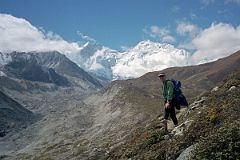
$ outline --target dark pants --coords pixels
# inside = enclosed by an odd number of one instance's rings
[[[174,100],[170,102],[170,107],[169,108],[165,108],[164,113],[164,119],[168,120],[169,116],[169,114],[171,118],[174,124],[174,125],[178,125],[178,121],[176,117],[175,108],[175,102],[174,104],[175,101]],[[166,105],[166,100],[165,103]]]

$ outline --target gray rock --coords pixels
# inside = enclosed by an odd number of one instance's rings
[[[218,86],[214,87],[211,91],[211,92],[215,92],[218,91],[219,87]]]
[[[179,156],[176,160],[191,160],[193,156],[193,152],[196,148],[197,144],[193,144],[195,145],[192,145],[185,149]]]
[[[166,140],[169,140],[170,138],[170,136],[168,135],[164,135],[164,137],[162,137]]]
[[[208,97],[201,97],[201,99],[197,101],[194,101],[189,107],[190,110],[193,110],[201,106],[203,103],[207,98]]]
[[[178,135],[183,136],[183,132],[188,129],[191,124],[192,124],[193,120],[186,120],[186,121],[173,129],[171,133],[173,136],[177,136]]]
[[[231,91],[236,89],[238,87],[234,86],[231,86],[233,87],[230,87],[228,91]]]

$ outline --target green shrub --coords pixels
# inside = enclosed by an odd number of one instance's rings
[[[216,133],[210,133],[212,134],[207,137],[202,139],[197,147],[194,159],[200,159],[198,160],[207,159],[222,159],[235,160],[240,158],[240,127],[239,129],[240,123],[233,123],[227,125],[227,124],[216,131]]]

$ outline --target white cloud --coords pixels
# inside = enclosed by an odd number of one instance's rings
[[[159,36],[159,37],[168,35],[170,32],[168,29],[159,27],[157,26],[151,26],[150,29],[152,34]]]
[[[173,43],[176,41],[174,37],[170,35],[170,30],[164,27],[154,26],[156,25],[149,27],[145,29],[143,29],[143,32],[150,36],[150,37],[155,38],[159,38],[162,42]]]
[[[178,22],[177,29],[177,33],[183,36],[190,35],[192,37],[193,37],[201,31],[201,29],[196,25],[192,24],[188,22],[180,22],[179,24]]]
[[[131,47],[127,46],[121,46],[121,50],[123,51],[127,51],[131,49]]]
[[[51,31],[46,33],[42,27],[38,28],[29,23],[28,21],[22,18],[18,18],[8,14],[1,14],[0,12],[0,36],[1,34],[0,43],[0,52],[23,51],[27,52],[32,51],[51,51],[55,50],[60,52],[63,53],[74,53],[79,52],[80,48],[80,47],[77,43],[73,42],[68,42],[58,35],[52,32]]]
[[[178,48],[190,50],[195,50],[195,48],[192,43],[188,42],[182,42],[184,43],[180,43],[178,46]]]
[[[95,39],[85,35],[79,31],[77,31],[77,35],[78,35],[84,40],[95,42],[97,41]]]
[[[150,36],[154,38],[158,37],[162,38],[160,37],[165,36],[169,34],[170,32],[167,28],[155,26],[150,26],[152,27],[149,27],[145,29],[143,29],[144,32]]]
[[[196,50],[196,51],[193,55],[192,59],[196,62],[206,59],[210,61],[211,60],[215,60],[229,55],[239,50],[240,50],[240,26],[236,27],[233,26],[229,24],[221,23],[217,23],[219,24],[213,24],[208,28],[203,30],[198,36],[193,39],[191,43]]]

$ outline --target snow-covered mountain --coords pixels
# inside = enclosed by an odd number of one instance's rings
[[[157,42],[153,42],[149,40],[145,41],[143,41],[139,43],[133,48],[127,51],[120,54],[117,60],[116,65],[112,67],[113,74],[115,79],[128,78],[133,78],[138,77],[148,72],[150,72],[164,69],[169,67],[176,66],[183,66],[188,64],[188,59],[190,55],[187,51],[180,49],[175,48],[173,45],[167,44],[162,44]]]
[[[123,52],[118,52],[109,48],[102,46],[98,44],[89,42],[84,45],[81,50],[78,54],[68,54],[67,56],[81,67],[87,71],[95,75],[99,78],[103,80],[109,80],[122,79],[133,78],[138,77],[148,72],[159,70],[174,66],[183,66],[188,64],[190,53],[182,49],[177,49],[172,45],[168,44],[164,44],[150,41],[148,40],[139,42],[135,47]]]
[[[111,80],[122,79],[135,78],[141,76],[145,73],[164,69],[170,67],[177,66],[181,66],[188,65],[191,54],[185,50],[176,48],[173,45],[160,43],[147,40],[138,43],[135,47],[131,48],[126,51],[122,52],[117,51],[101,45],[95,42],[87,42],[83,45],[78,53],[67,53],[65,54],[70,60],[74,62],[79,66],[102,82],[113,81]],[[59,54],[52,54],[53,57],[43,56],[47,54],[41,54],[40,55],[38,51],[35,55],[40,63],[44,63],[40,59],[47,61],[47,67],[54,68],[60,68],[56,66],[65,66],[63,65],[59,65],[59,63],[65,58],[57,55]],[[0,53],[0,66],[7,64],[12,61],[12,57],[8,54],[4,54]],[[66,70],[66,68],[61,68],[56,71],[61,72]],[[66,72],[62,74],[70,74]],[[51,64],[55,62],[57,64]]]
[[[100,79],[100,80],[107,81],[112,80],[113,76],[112,71],[112,67],[115,66],[117,58],[118,58],[119,52],[116,51],[104,46],[98,44],[93,42],[87,42],[86,45],[85,43],[79,53],[67,54],[66,55],[67,57],[77,64],[82,68],[88,72],[94,75]]]

